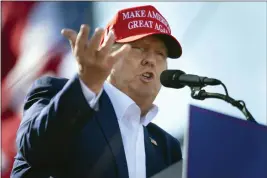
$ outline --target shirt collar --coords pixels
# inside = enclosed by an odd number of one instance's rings
[[[154,103],[153,106],[146,115],[141,118],[141,123],[145,126],[147,126],[156,116],[158,112],[158,105],[157,107]]]
[[[134,107],[135,111],[137,112],[139,117],[140,117],[141,113],[141,110],[140,109],[132,99],[124,93],[108,82],[105,82],[104,85],[104,89],[108,95],[111,101],[113,106],[118,120],[122,119],[126,112],[130,107]],[[157,106],[153,104],[153,106],[145,116],[144,116],[140,119],[140,123],[145,126],[146,126],[154,119],[158,112],[158,106]]]

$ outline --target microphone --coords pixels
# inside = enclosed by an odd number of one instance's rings
[[[186,86],[193,87],[203,87],[207,85],[217,85],[221,84],[221,81],[216,79],[205,77],[189,74],[184,74],[186,73],[180,70],[166,70],[162,72],[160,76],[160,81],[163,86],[171,88],[175,88],[177,89],[182,88]]]

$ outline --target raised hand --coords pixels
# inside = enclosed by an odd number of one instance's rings
[[[63,29],[62,33],[69,41],[72,48],[72,52],[75,57],[79,67],[78,73],[81,79],[93,92],[98,93],[101,89],[105,80],[108,77],[113,66],[117,61],[125,57],[128,53],[131,47],[127,44],[125,44],[120,48],[114,51],[111,51],[113,45],[115,41],[114,33],[111,30],[107,38],[100,47],[101,40],[104,30],[97,28],[94,34],[90,40],[88,40],[89,34],[89,30],[90,30],[88,25],[82,25],[78,34],[74,31],[70,29]]]

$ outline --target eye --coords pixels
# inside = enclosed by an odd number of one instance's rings
[[[167,56],[164,52],[160,51],[156,51],[156,54],[162,56],[160,57],[166,58]]]
[[[164,56],[165,55],[161,52],[157,52],[158,55]]]

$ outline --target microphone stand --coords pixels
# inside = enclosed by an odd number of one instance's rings
[[[202,100],[206,99],[207,98],[215,98],[223,100],[238,108],[245,116],[247,120],[253,122],[253,123],[257,123],[256,121],[246,107],[245,102],[241,100],[236,100],[232,98],[229,96],[226,88],[224,84],[222,83],[221,83],[225,89],[226,95],[221,94],[217,93],[213,93],[207,92],[203,89],[201,88],[205,86],[199,87],[190,87],[191,89],[191,96],[193,99]]]

